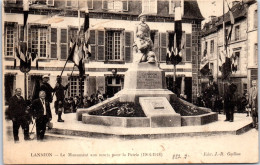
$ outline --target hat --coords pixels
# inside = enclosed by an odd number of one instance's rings
[[[142,13],[137,17],[139,18],[143,16],[147,16],[149,14],[143,13]]]
[[[43,75],[42,78],[49,78],[49,75]]]

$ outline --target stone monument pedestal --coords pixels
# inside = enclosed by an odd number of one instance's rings
[[[124,87],[125,88],[116,95],[120,97],[120,102],[132,102],[139,103],[139,98],[142,97],[166,97],[169,102],[171,97],[171,96],[175,94],[173,93],[166,88],[165,76],[165,72],[161,69],[159,68],[157,63],[152,64],[148,63],[136,63],[138,64],[133,64],[126,73],[125,78]]]

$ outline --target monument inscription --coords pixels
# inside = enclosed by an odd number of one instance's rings
[[[148,72],[138,72],[137,77],[137,87],[140,89],[155,89],[162,88],[162,85],[161,76],[160,72],[150,71]]]

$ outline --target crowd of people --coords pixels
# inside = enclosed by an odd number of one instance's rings
[[[42,82],[38,94],[38,98],[31,100],[30,99],[26,100],[22,97],[22,92],[21,88],[15,89],[15,95],[11,97],[9,101],[8,114],[13,123],[13,134],[15,142],[19,141],[18,131],[21,126],[24,131],[24,140],[30,140],[29,133],[29,125],[34,121],[31,119],[35,119],[37,140],[43,140],[45,132],[47,126],[51,127],[52,114],[50,105],[53,101],[54,94],[56,97],[54,104],[55,112],[58,117],[57,122],[65,122],[62,118],[62,113],[75,113],[78,108],[87,108],[99,103],[107,99],[107,95],[103,94],[103,96],[100,91],[98,91],[90,96],[85,96],[81,98],[77,96],[66,98],[65,96],[65,92],[68,88],[69,84],[63,85],[61,77],[57,75],[57,83],[53,89],[49,83],[49,75],[44,75],[42,78]],[[208,85],[201,95],[198,95],[196,104],[201,107],[206,107],[211,109],[216,112],[221,113],[223,111],[226,116],[225,121],[233,122],[235,109],[239,112],[243,113],[246,112],[247,116],[251,115],[254,128],[258,128],[258,107],[257,103],[258,93],[256,80],[252,80],[252,88],[242,94],[242,96],[238,97],[236,95],[237,86],[233,83],[229,83],[227,88],[224,93],[224,96],[219,96],[217,84],[213,82],[208,84]]]
[[[96,94],[92,94],[90,97],[84,96],[82,100],[79,96],[77,96],[66,98],[65,95],[67,88],[68,90],[69,83],[64,86],[62,82],[61,76],[57,76],[57,83],[53,89],[49,83],[49,76],[45,74],[42,78],[42,82],[40,85],[39,91],[36,91],[38,97],[31,99],[34,97],[29,96],[28,100],[25,100],[22,96],[22,92],[21,88],[15,89],[15,94],[9,100],[9,106],[6,113],[9,119],[11,119],[13,123],[13,131],[14,141],[17,142],[19,141],[18,131],[21,126],[24,131],[24,140],[31,140],[29,133],[29,125],[33,123],[33,119],[35,119],[36,131],[37,140],[43,140],[46,129],[46,127],[51,128],[52,123],[51,122],[52,118],[51,107],[50,105],[53,101],[53,97],[55,94],[56,98],[54,104],[55,112],[58,117],[57,122],[65,122],[62,118],[62,113],[75,113],[78,108],[87,108],[92,106],[103,101],[107,98],[106,95],[102,95],[100,91],[97,91]]]
[[[207,86],[203,91],[202,93],[197,95],[197,100],[196,102],[197,106],[210,108],[212,111],[217,112],[220,114],[223,112],[226,116],[225,122],[226,121],[234,122],[234,112],[241,113],[246,113],[247,117],[251,116],[253,120],[253,127],[256,128],[258,127],[258,122],[257,95],[257,84],[256,80],[252,80],[252,88],[249,89],[248,92],[244,92],[241,96],[237,96],[236,92],[237,88],[237,86],[236,85],[232,83],[228,83],[228,87],[225,91],[223,96],[220,95],[218,91],[219,91],[217,84],[214,82],[210,82]]]

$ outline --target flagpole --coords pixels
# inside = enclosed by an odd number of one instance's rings
[[[79,74],[80,86],[80,104],[83,108],[83,95],[82,84],[83,76],[85,76],[80,74],[82,73]],[[78,38],[80,34],[80,11],[79,0],[78,1],[78,19],[79,23],[78,21],[79,25],[78,32]],[[85,67],[84,65],[83,67]],[[81,38],[80,39],[81,41]]]

